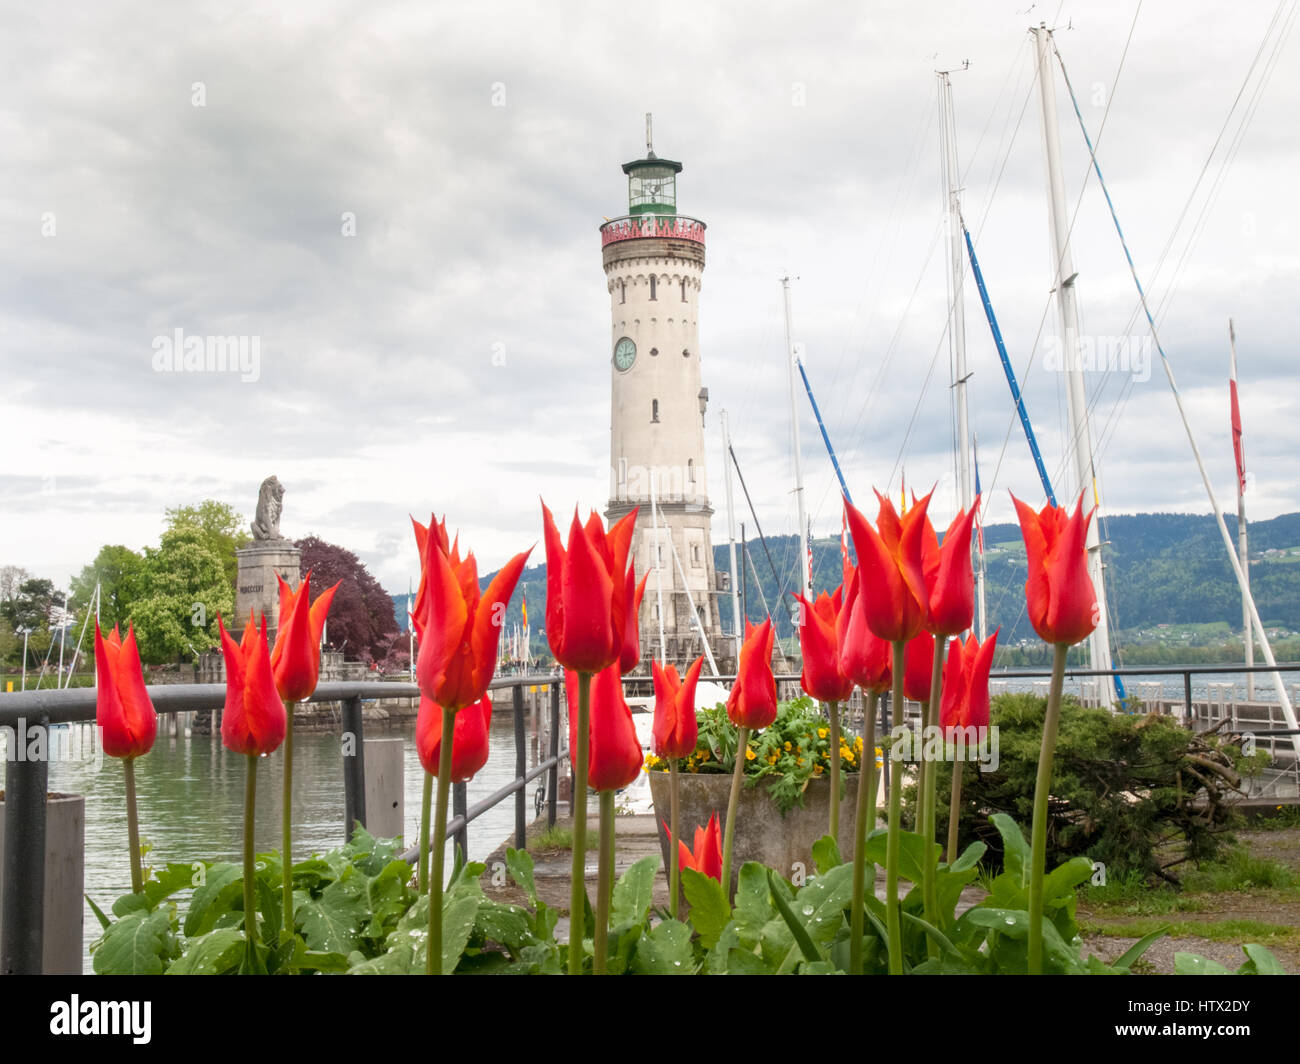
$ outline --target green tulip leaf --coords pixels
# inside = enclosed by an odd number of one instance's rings
[[[90,907],[104,930],[106,930],[111,926],[111,922],[107,916],[88,894],[83,896]]]
[[[525,946],[531,943],[533,937],[527,912],[516,906],[485,901],[478,906],[471,938],[492,941],[504,946],[513,954],[517,954]]]
[[[168,967],[166,975],[212,975],[227,972],[238,967],[244,953],[244,935],[241,930],[223,929],[211,932],[192,941],[185,953]]]
[[[359,926],[367,911],[363,900],[347,883],[335,882],[325,889],[319,899],[310,900],[298,908],[295,921],[300,924],[308,946],[315,950],[346,953],[358,946],[360,941]]]
[[[726,900],[720,882],[691,868],[683,868],[681,872],[683,890],[690,909],[690,922],[699,934],[701,943],[707,951],[717,946],[723,931],[731,918],[731,910]]]
[[[1175,975],[1225,975],[1230,974],[1229,969],[1217,962],[1192,953],[1182,952],[1176,952],[1174,959]]]
[[[1266,948],[1256,943],[1247,943],[1242,948],[1249,959],[1238,970],[1238,974],[1279,975],[1284,975],[1288,974],[1285,969],[1271,952]]]
[[[1018,825],[1007,813],[995,813],[989,819],[1001,836],[1004,848],[1004,871],[1023,888],[1027,889],[1029,884],[1031,863],[1031,850]]]
[[[115,923],[107,930],[94,949],[94,969],[97,974],[138,975],[157,975],[163,973],[168,955],[171,924],[169,912],[164,911],[148,912],[138,911],[129,914]]]
[[[929,842],[921,835],[911,832],[901,831],[899,839],[899,876],[913,883],[922,883],[928,850],[931,859],[937,862],[942,849],[936,842]],[[887,864],[887,832],[874,832],[868,839],[865,849],[867,860],[883,866]]]
[[[980,859],[987,850],[987,845],[979,840],[970,844],[964,852],[949,867],[950,872],[957,873],[976,868]]]
[[[837,842],[830,834],[823,836],[814,843],[811,850],[811,854],[818,873],[824,874],[844,863]]]
[[[636,862],[620,877],[613,890],[610,922],[612,927],[619,928],[643,923],[651,907],[656,874],[661,862],[659,856],[651,855]]]
[[[756,862],[746,862],[739,871],[733,914],[742,944],[751,945],[759,941],[764,927],[774,916],[770,896],[766,868]]]
[[[1140,939],[1112,963],[1111,967],[1118,969],[1128,970],[1154,942],[1168,934],[1168,928],[1159,928]]]
[[[534,874],[534,862],[528,851],[509,848],[506,851],[506,862],[507,870],[512,880],[528,894],[530,902],[535,908],[538,904],[538,897]]]
[[[794,941],[807,961],[819,961],[825,959],[814,943],[806,928],[799,920],[777,886],[775,873],[769,870],[768,875],[772,901],[781,917],[789,928]]]
[[[694,955],[691,944],[691,929],[683,923],[669,919],[657,925],[640,940],[631,969],[640,974],[677,975],[693,974],[695,967]]]

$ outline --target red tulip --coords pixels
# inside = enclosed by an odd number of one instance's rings
[[[278,573],[280,607],[277,635],[270,659],[277,689],[285,702],[300,702],[310,697],[318,684],[321,639],[327,614],[340,582],[322,592],[314,602],[310,602],[310,570],[304,577],[297,591],[293,590]]]
[[[771,725],[777,716],[777,695],[771,660],[774,643],[774,631],[769,616],[760,626],[755,627],[746,618],[746,636],[739,654],[738,675],[727,700],[726,707],[730,720],[738,726],[757,730]]]
[[[964,643],[957,639],[952,640],[944,669],[939,722],[950,740],[952,728],[988,728],[990,719],[989,675],[997,640],[998,629],[982,645],[973,634]]]
[[[931,686],[936,640],[929,632],[923,630],[906,644],[905,652],[904,697],[917,702],[928,702],[931,696]]]
[[[506,605],[512,595],[531,549],[514,556],[502,567],[485,592],[480,594],[476,562],[472,553],[460,562],[455,544],[449,554],[444,550],[445,536],[425,535],[422,582],[423,603],[413,618],[420,646],[417,662],[417,678],[422,694],[438,705],[456,712],[479,701],[485,694],[495,671],[500,632]]]
[[[218,620],[227,677],[227,693],[221,728],[223,745],[237,753],[259,755],[272,753],[284,741],[287,725],[285,706],[277,690],[267,649],[266,622],[264,616],[259,628],[250,610],[249,622],[238,645],[224,628],[219,615]]]
[[[916,504],[900,519],[889,500],[877,492],[880,505],[876,530],[851,503],[845,503],[848,520],[859,562],[859,575],[865,592],[863,606],[867,625],[879,638],[892,642],[910,640],[923,627],[927,617],[929,600],[923,568],[924,536],[929,495]]]
[[[855,681],[841,670],[836,636],[842,610],[842,585],[831,596],[823,591],[812,605],[802,595],[794,593],[802,607],[799,636],[803,659],[801,682],[803,689],[812,697],[823,702],[838,702],[846,700],[852,693]]]
[[[635,564],[628,566],[626,578],[626,595],[624,637],[620,660],[620,673],[625,674],[633,670],[640,663],[639,620],[639,612],[649,575],[648,571],[638,585],[635,580]]]
[[[681,840],[674,840],[667,824],[664,825],[670,847],[675,843],[679,850],[679,864],[682,869],[690,868],[721,883],[723,865],[721,832],[719,827],[718,814],[714,811],[706,828],[696,827],[694,837],[694,852]]]
[[[959,510],[945,533],[941,547],[927,518],[927,533],[924,539],[923,569],[928,593],[926,629],[932,634],[944,636],[958,634],[971,628],[974,612],[974,579],[970,554],[970,539],[978,501],[978,495],[969,512]]]
[[[566,668],[594,675],[622,658],[628,609],[627,561],[637,509],[625,516],[606,533],[598,516],[592,512],[585,527],[579,522],[576,509],[570,530],[568,549],[564,547],[550,511],[543,503],[547,569],[546,625],[548,642],[557,661]]]
[[[660,666],[656,660],[651,663],[656,701],[653,730],[655,754],[661,758],[676,759],[687,757],[695,751],[698,740],[698,727],[695,708],[695,692],[703,661],[700,655],[688,669],[684,681],[680,679],[674,665]]]
[[[487,762],[489,750],[489,728],[492,710],[490,698],[485,694],[482,699],[456,714],[452,747],[451,782],[461,783],[470,780]],[[443,709],[422,694],[416,724],[416,746],[421,763],[426,771],[435,777],[438,773],[442,727]]]
[[[427,593],[426,589],[427,583],[424,571],[424,561],[427,550],[429,533],[431,529],[436,543],[441,550],[452,558],[453,569],[460,564],[458,544],[450,544],[445,519],[437,522],[432,514],[428,527],[411,517],[421,565],[421,578],[411,612],[414,617],[423,617]]]
[[[116,626],[107,638],[102,637],[97,620],[95,632],[95,657],[97,680],[97,721],[104,751],[111,756],[132,759],[150,751],[156,737],[158,719],[142,676],[142,667],[132,627],[128,629],[126,640],[122,641]]]
[[[591,684],[590,703],[588,785],[596,791],[618,790],[631,784],[641,772],[643,756],[630,709],[624,697],[621,676],[616,661],[595,675]],[[569,740],[571,753],[577,745],[578,676],[576,670],[566,669],[565,680],[569,706]]]
[[[867,625],[860,573],[856,566],[847,565],[844,586],[849,589],[839,615],[837,636],[839,667],[844,674],[865,690],[880,693],[890,689],[892,669],[892,649],[889,642],[875,635]]]
[[[1086,535],[1092,512],[1083,517],[1081,492],[1073,514],[1068,516],[1065,510],[1049,503],[1039,512],[1012,496],[1016,507],[1027,552],[1028,578],[1025,586],[1028,615],[1037,634],[1047,643],[1072,645],[1083,640],[1098,626],[1100,615],[1094,587],[1087,568]]]

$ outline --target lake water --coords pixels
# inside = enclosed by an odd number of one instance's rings
[[[246,758],[226,750],[218,738],[159,736],[151,753],[135,762],[141,838],[152,847],[144,862],[242,861],[243,805]],[[103,756],[102,762],[61,760],[50,764],[49,790],[85,796],[85,893],[107,912],[115,898],[130,891],[123,770],[118,760]],[[293,790],[295,860],[342,844],[344,832],[343,777],[339,735],[299,731],[295,735]],[[515,757],[512,716],[507,703],[492,716],[489,763],[468,785],[468,806],[514,779]],[[280,849],[283,757],[278,753],[258,762],[255,844],[258,852]],[[424,772],[416,754],[412,723],[400,729],[366,728],[370,738],[401,737],[404,741],[404,821],[408,846],[417,841]],[[514,801],[508,798],[469,826],[469,857],[480,861],[513,834]],[[92,972],[88,946],[99,936],[99,923],[87,905],[83,918],[86,948],[85,972]],[[530,730],[528,764],[537,764],[538,741]],[[532,821],[534,793],[541,779],[528,785],[528,819]]]

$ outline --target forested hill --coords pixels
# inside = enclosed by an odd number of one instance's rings
[[[1107,585],[1114,627],[1129,630],[1164,624],[1223,622],[1239,627],[1242,603],[1213,515],[1140,514],[1109,517],[1103,524]],[[1265,625],[1300,630],[1300,512],[1250,524],[1251,584]],[[1025,555],[1018,525],[1000,524],[985,528],[989,627],[1002,626],[1001,645],[1035,637],[1024,614]],[[763,598],[778,617],[782,635],[789,634],[788,615],[779,604],[794,584],[798,548],[795,536],[769,537],[767,545],[778,574],[775,578],[761,544],[750,541],[747,578],[748,616],[758,622],[765,614]],[[526,587],[530,623],[535,632],[545,627],[545,565],[527,569],[509,609],[508,623],[519,622],[522,591]],[[814,541],[814,586],[819,590],[839,584],[841,568],[838,538]],[[725,541],[714,546],[717,571],[729,571],[729,551]],[[405,594],[392,596],[400,625],[406,626]],[[1236,543],[1236,516],[1228,516],[1228,530]],[[721,610],[724,625],[729,627],[730,607]],[[494,573],[481,578],[484,588]]]

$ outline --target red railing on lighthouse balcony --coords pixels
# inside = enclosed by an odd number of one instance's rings
[[[646,238],[682,239],[704,244],[706,224],[697,219],[679,215],[648,215],[624,216],[608,221],[601,226],[602,246],[629,239]]]

